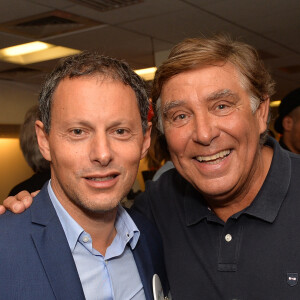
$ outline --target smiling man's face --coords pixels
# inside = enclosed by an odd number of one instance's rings
[[[261,135],[266,129],[268,102],[261,104],[255,113],[251,111],[249,95],[241,85],[239,76],[233,65],[228,63],[221,66],[207,66],[184,72],[173,77],[164,84],[161,93],[161,110],[164,130],[173,162],[182,176],[207,197],[214,199],[227,199],[253,183],[253,179],[262,176],[261,160],[259,140]]]
[[[140,159],[144,157],[150,144],[150,128],[143,136],[141,120],[135,93],[131,88],[118,81],[107,78],[95,77],[80,77],[72,79],[65,79],[60,82],[53,96],[53,102],[51,110],[51,128],[48,136],[43,130],[43,124],[38,121],[36,127],[41,151],[45,158],[51,162],[51,185],[57,197],[66,210],[77,208],[81,210],[93,212],[104,212],[114,209],[123,197],[127,195],[135,180]]]

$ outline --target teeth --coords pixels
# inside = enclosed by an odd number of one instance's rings
[[[214,155],[208,156],[199,156],[195,158],[200,162],[217,163],[220,160],[217,159],[222,159],[230,154],[230,150],[224,150]]]
[[[113,179],[115,177],[113,176],[106,176],[108,177],[104,177],[98,178],[100,177],[92,178],[87,178],[87,179],[95,181],[99,181],[100,182]]]

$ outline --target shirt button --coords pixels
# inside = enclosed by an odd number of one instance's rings
[[[89,241],[89,237],[88,236],[84,236],[83,238],[83,242],[86,243]]]
[[[225,239],[228,243],[229,242],[232,240],[232,236],[230,234],[226,234]]]

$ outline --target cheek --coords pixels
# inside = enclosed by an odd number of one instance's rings
[[[85,152],[78,149],[76,149],[68,147],[62,147],[58,149],[51,149],[52,164],[58,168],[58,171],[65,169],[75,169],[77,164],[81,162],[82,165],[84,158],[82,154]]]
[[[131,147],[124,147],[120,146],[118,147],[118,151],[115,155],[119,164],[122,165],[126,166],[128,170],[133,170],[138,167],[141,157],[141,150],[140,148],[135,146]],[[119,150],[121,149],[122,151]]]
[[[171,154],[173,153],[178,154],[183,153],[187,147],[192,138],[191,135],[192,131],[186,128],[174,128],[171,130],[167,130],[165,133],[166,140],[168,145],[168,148]]]

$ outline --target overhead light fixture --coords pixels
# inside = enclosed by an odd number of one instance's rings
[[[0,50],[0,60],[12,63],[24,65],[35,63],[48,60],[54,59],[71,55],[81,52],[80,50],[64,47],[38,41],[34,41],[36,42],[32,42],[1,49]]]
[[[153,80],[154,78],[155,73],[157,69],[156,67],[153,67],[149,68],[142,69],[136,70],[134,70],[137,74],[145,80],[148,81]]]
[[[48,48],[49,47],[48,44],[42,42],[36,41],[37,42],[33,42],[15,46],[9,47],[2,50],[4,55],[9,56],[17,56],[35,52],[43,50]]]
[[[280,105],[281,101],[282,100],[279,100],[275,101],[271,101],[270,103],[270,107],[278,107]]]

